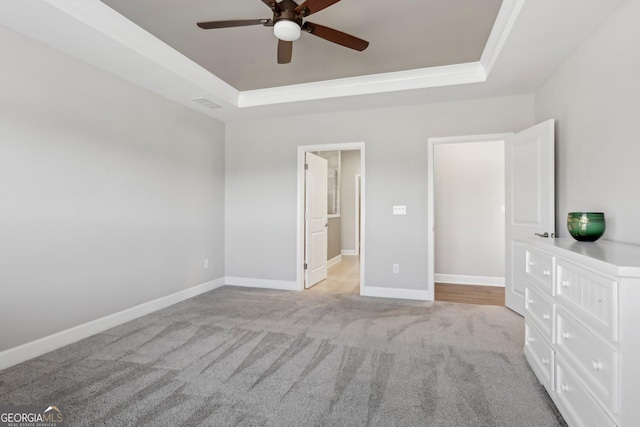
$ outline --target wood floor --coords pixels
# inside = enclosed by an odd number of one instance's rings
[[[504,287],[468,285],[437,283],[435,285],[435,301],[441,301],[472,304],[505,306]]]
[[[471,304],[504,306],[504,288],[491,286],[461,285],[440,283],[436,283],[435,288],[435,300],[440,301]],[[314,286],[307,291],[312,292],[330,294],[360,294],[360,265],[358,256],[343,256],[342,261],[334,265],[328,269],[328,278]]]

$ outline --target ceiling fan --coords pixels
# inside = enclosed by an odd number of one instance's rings
[[[307,0],[300,4],[292,0],[283,0],[279,2],[272,0],[262,0],[273,12],[273,18],[267,19],[233,20],[198,22],[198,27],[205,29],[212,29],[256,25],[262,25],[266,27],[274,27],[274,34],[278,39],[278,49],[277,58],[279,64],[286,64],[291,62],[293,42],[298,39],[303,31],[337,44],[359,51],[364,51],[368,47],[369,42],[331,28],[302,20],[305,18],[336,3],[341,0]]]

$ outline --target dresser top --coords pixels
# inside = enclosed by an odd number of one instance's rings
[[[583,262],[591,262],[595,261],[598,264],[607,264],[609,272],[618,276],[635,277],[640,277],[640,246],[626,244],[604,240],[600,240],[595,242],[579,242],[571,238],[558,238],[552,239],[532,238],[529,242],[539,249],[546,250],[553,252],[571,259]]]

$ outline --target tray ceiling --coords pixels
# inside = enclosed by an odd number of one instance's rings
[[[377,0],[343,0],[307,18],[310,21],[337,29],[369,41],[370,47],[363,52],[354,51],[305,33],[294,44],[292,64],[280,65],[276,62],[277,41],[270,27],[257,26],[207,30],[196,28],[197,21],[271,18],[271,11],[259,0],[239,0],[222,2],[207,0],[192,0],[185,2],[170,0],[102,0],[105,4],[240,91],[260,89],[375,74],[475,62],[479,61],[501,6],[503,0],[396,0],[392,2]]]
[[[220,34],[198,29],[194,23],[203,20],[268,17],[269,9],[259,0],[229,0],[224,2],[195,0],[180,2],[165,0],[24,0],[0,2],[0,24],[141,87],[207,115],[224,121],[253,118],[273,118],[310,113],[453,101],[534,93],[580,45],[625,0],[501,0],[429,0],[388,2],[394,9],[384,8],[379,0],[344,0],[312,16],[314,21],[369,40],[372,45],[362,54],[305,34],[297,43],[316,43],[318,48],[303,49],[296,43],[292,65],[279,66],[276,62],[276,41],[269,28],[259,26],[227,29]],[[392,36],[405,44],[392,46],[389,55],[399,55],[397,61],[384,56],[370,62],[367,55],[375,55]],[[170,27],[177,40],[194,37],[200,40],[195,45],[187,44],[181,53],[175,41],[161,39],[160,33]],[[241,32],[247,29],[259,31],[266,48],[255,50],[255,40]],[[497,8],[488,19],[482,18],[489,8],[471,14],[464,4]],[[119,1],[129,10],[118,12],[105,3]],[[371,6],[363,13],[356,6],[350,14],[340,10],[365,3]],[[415,31],[432,31],[433,36],[408,36]],[[200,61],[186,51],[187,47],[204,56]],[[248,37],[249,56],[242,44],[242,37]],[[463,21],[462,30],[446,32]],[[222,44],[227,58],[214,49]],[[217,37],[230,37],[228,44],[219,42]],[[354,58],[359,61],[355,66],[348,65]],[[463,47],[453,53],[453,46]],[[304,61],[307,53],[312,59]]]

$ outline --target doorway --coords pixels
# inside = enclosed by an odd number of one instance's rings
[[[428,285],[431,298],[435,299],[436,282],[451,284],[446,290],[462,298],[470,298],[473,292],[477,293],[478,289],[468,288],[470,295],[465,295],[466,285],[504,287],[504,173],[504,145],[510,134],[486,135],[429,139],[429,189],[428,260],[429,276]],[[487,230],[486,224],[475,223],[474,209],[478,209],[482,218],[490,218],[491,223]],[[502,177],[490,170],[496,163],[491,159],[495,155],[502,164]],[[474,227],[483,232],[488,231],[493,239],[493,244],[487,244],[487,236],[474,236]],[[474,157],[485,157],[486,167],[474,165]],[[486,181],[491,188],[477,188],[477,180]],[[442,194],[446,189],[450,194]],[[496,293],[501,289],[491,289]],[[437,218],[441,220],[436,227]]]
[[[360,280],[355,293],[363,295],[365,285],[365,218],[365,143],[344,143],[307,146],[298,146],[298,185],[297,222],[298,226],[297,239],[297,289],[302,290],[306,288],[308,261],[309,257],[306,237],[309,217],[306,205],[307,171],[305,171],[305,159],[309,153],[321,156],[330,157],[329,152],[339,151],[346,159],[356,159],[344,164],[345,170],[341,177],[334,172],[335,167],[330,167],[327,175],[328,183],[327,189],[328,207],[332,211],[326,215],[327,239],[331,235],[334,240],[332,244],[326,243],[327,253],[322,254],[327,262],[328,273],[326,283],[330,287],[335,287],[340,282],[353,279],[356,274]],[[359,175],[359,194],[354,186],[355,174]],[[333,190],[328,187],[335,184],[340,186]],[[317,288],[322,282],[313,288]]]
[[[526,280],[524,276],[525,254],[525,241],[535,236],[553,237],[555,233],[555,204],[554,133],[555,121],[551,119],[516,133],[456,137],[432,138],[428,139],[428,220],[427,235],[428,257],[427,261],[428,271],[427,283],[429,299],[433,300],[435,295],[435,246],[434,171],[434,148],[437,144],[458,143],[466,143],[478,141],[504,141],[505,147],[505,306],[522,315],[524,314],[524,289]]]
[[[449,300],[455,296],[465,297],[464,302],[488,303],[504,305],[505,247],[505,148],[503,140],[490,141],[475,141],[434,144],[434,177],[435,245],[434,249],[435,263],[435,300]],[[477,298],[484,295],[495,295],[499,298]]]

